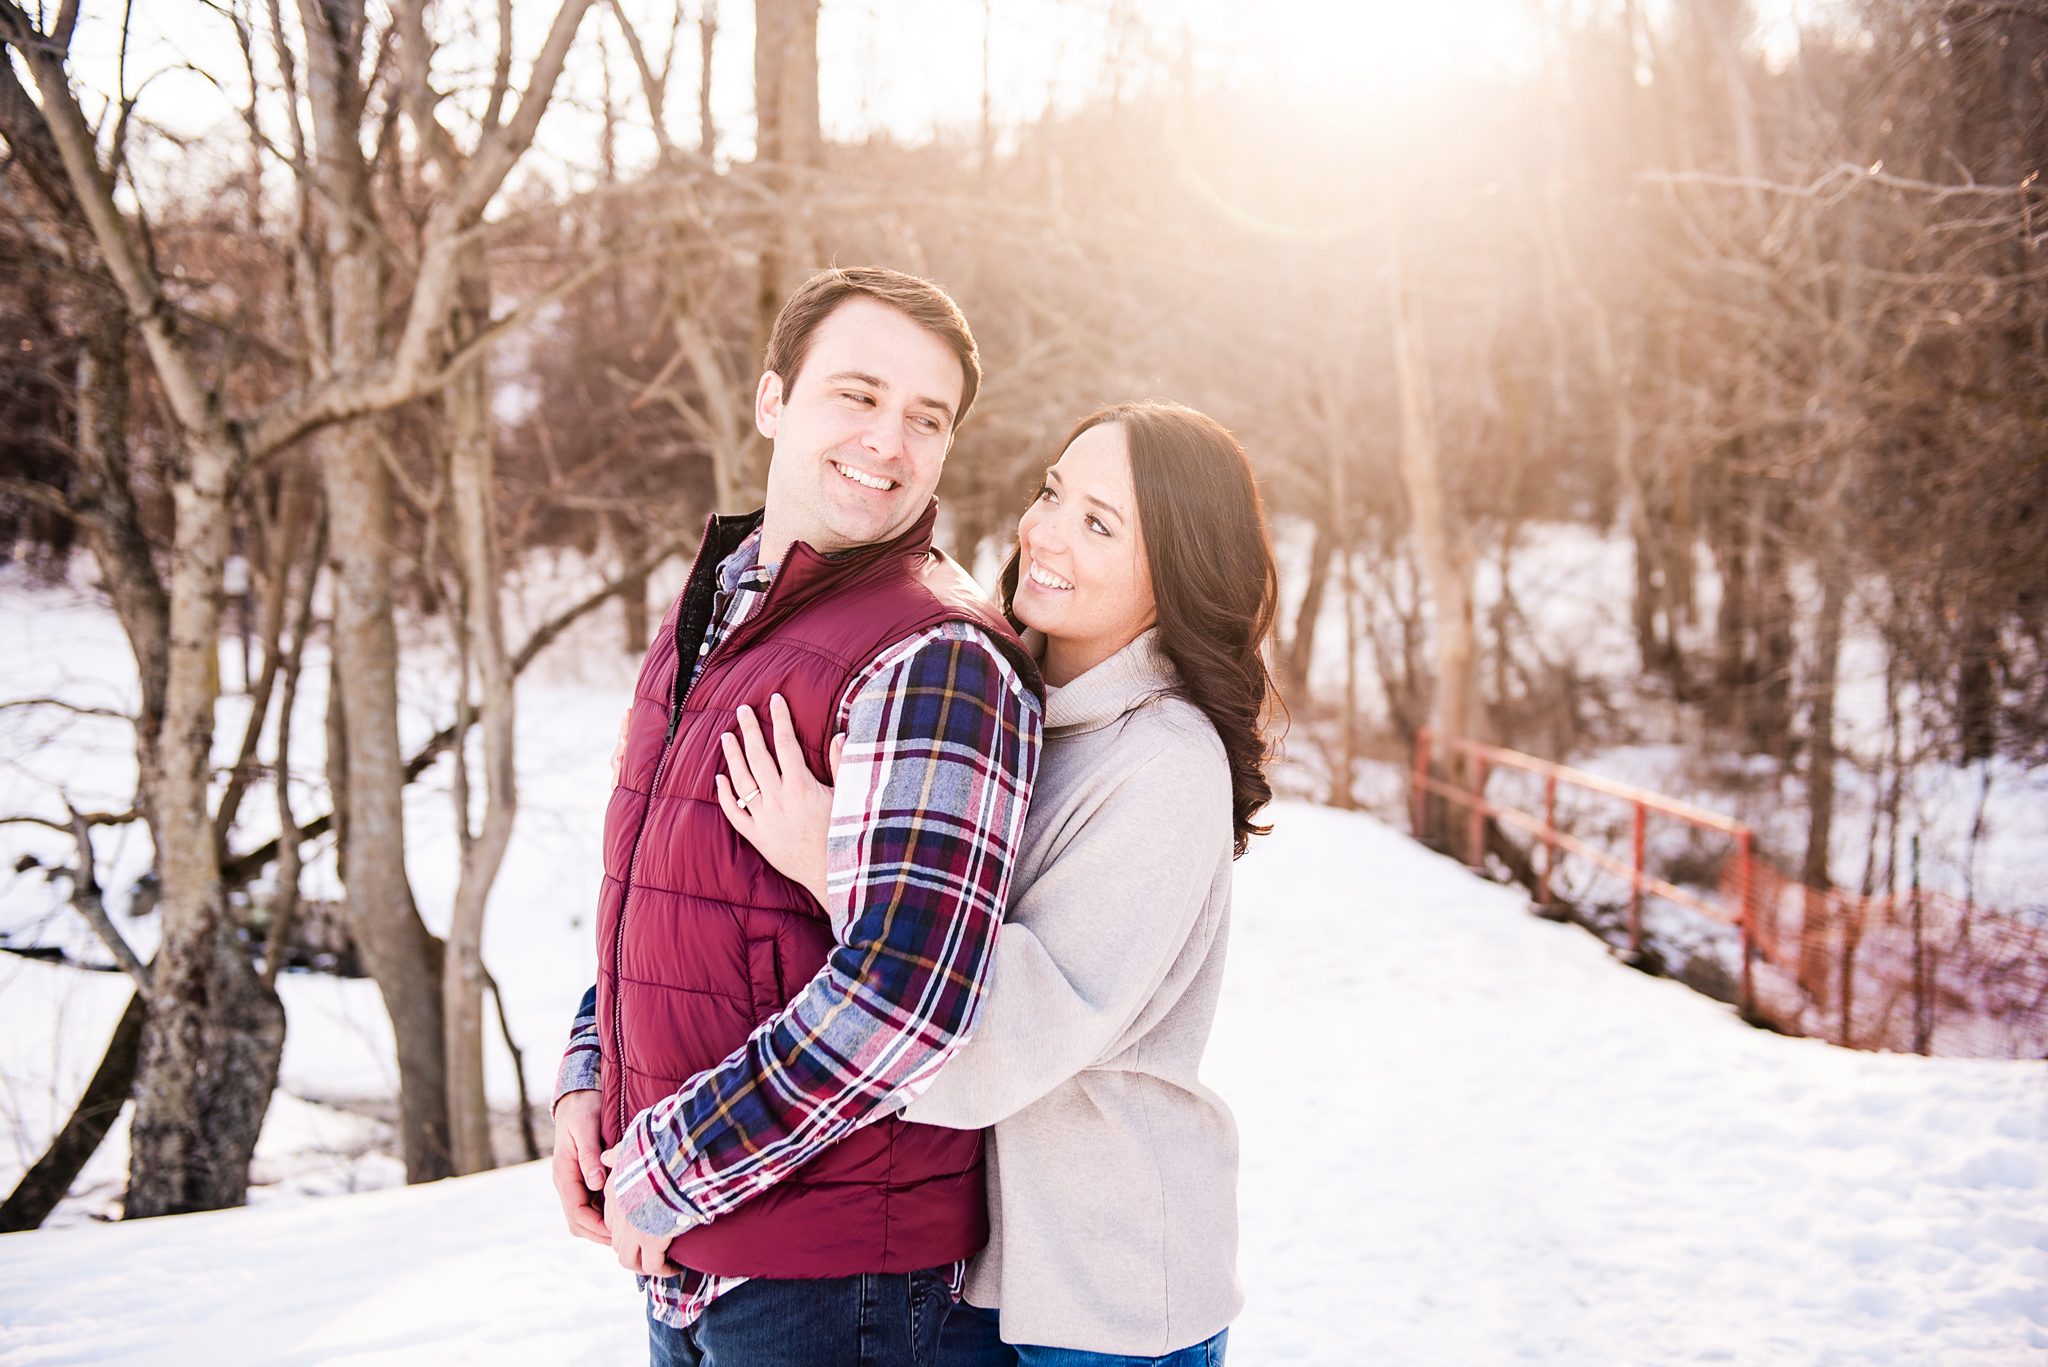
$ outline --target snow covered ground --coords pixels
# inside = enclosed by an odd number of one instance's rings
[[[1530,918],[1519,894],[1482,882],[1366,817],[1284,802],[1240,869],[1230,978],[1207,1073],[1237,1109],[1244,1139],[1242,1267],[1250,1304],[1232,1333],[1232,1364],[1621,1367],[1704,1362],[1972,1367],[2048,1361],[2048,1065],[1861,1055],[1748,1030],[1715,1002],[1620,967],[1584,932]],[[290,1022],[282,1085],[260,1143],[249,1210],[107,1226],[125,1178],[125,1131],[117,1128],[45,1231],[0,1237],[0,1364],[552,1364],[644,1361],[638,1303],[607,1253],[564,1236],[540,1164],[407,1191],[375,1109],[396,1089],[388,1028],[373,984],[290,973],[280,984]],[[546,1095],[561,1034],[592,969],[589,918],[610,745],[630,672],[610,621],[590,620],[520,682],[521,816],[492,904],[485,942],[537,1095]],[[124,978],[0,954],[0,1190],[13,1184],[82,1089],[129,991]],[[0,698],[60,696],[77,706],[125,707],[133,672],[112,619],[89,591],[50,591],[0,574]],[[133,770],[122,721],[32,707],[8,711],[0,728],[0,800],[9,811],[124,805]],[[409,866],[425,919],[444,926],[455,868],[444,771],[408,794]],[[39,867],[0,876],[0,933],[104,958]],[[323,667],[314,650],[297,723],[298,810],[318,811]],[[121,926],[148,953],[155,919],[125,917],[125,889],[150,861],[140,833],[102,850],[101,876]],[[431,734],[441,666],[429,641],[409,643],[407,736]],[[48,867],[72,856],[59,833],[0,826],[0,869],[33,852]],[[510,1057],[494,1037],[489,1054],[493,1103],[515,1097]],[[314,858],[308,893],[333,896],[331,859]],[[233,694],[223,699],[222,751],[240,740]],[[268,797],[247,806],[258,841]],[[535,593],[568,591],[549,573]]]
[[[1241,1263],[1250,1305],[1232,1332],[1231,1363],[1443,1367],[1530,1362],[1576,1367],[1723,1362],[1765,1367],[1871,1363],[1905,1367],[2015,1367],[2048,1358],[2048,1065],[1864,1055],[1749,1030],[1713,1001],[1620,967],[1583,931],[1530,918],[1520,898],[1418,848],[1370,818],[1289,803],[1240,867],[1230,976],[1207,1073],[1238,1111],[1243,1137]],[[644,1361],[636,1301],[606,1252],[563,1235],[542,1164],[452,1182],[197,1216],[0,1236],[0,1361],[10,1364],[570,1364]],[[588,966],[535,954],[517,970],[540,977],[519,1000],[566,999]],[[347,1045],[300,994],[288,998],[293,1030],[338,1059]],[[515,878],[494,916],[535,925],[560,911]],[[0,1031],[12,1042],[33,1005],[19,975],[0,984]]]

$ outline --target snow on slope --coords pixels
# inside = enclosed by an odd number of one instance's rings
[[[1861,1055],[1750,1031],[1714,1002],[1615,965],[1583,932],[1529,918],[1520,899],[1428,854],[1369,818],[1287,803],[1240,868],[1231,968],[1207,1074],[1238,1111],[1243,1140],[1241,1264],[1250,1304],[1231,1334],[1232,1367],[1295,1364],[1463,1367],[1525,1361],[1579,1367],[1726,1362],[1762,1367],[1881,1363],[1904,1367],[1998,1367],[2043,1361],[2048,1332],[2048,1065]],[[0,1237],[0,1361],[11,1364],[551,1364],[644,1361],[638,1305],[606,1252],[563,1235],[541,1164],[435,1186],[164,1220]]]

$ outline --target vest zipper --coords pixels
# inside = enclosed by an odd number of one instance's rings
[[[631,1119],[623,1069],[623,1031],[620,987],[623,941],[631,890],[637,880],[637,869],[648,821],[671,755],[685,701],[717,651],[700,660],[688,684],[673,698],[663,744],[629,863],[613,945],[613,970],[614,974],[613,1019],[614,1052],[621,1070],[619,1091],[620,1137],[622,1141]],[[682,653],[678,642],[679,668]]]
[[[648,821],[671,755],[683,708],[696,685],[732,638],[730,631],[717,647],[698,660],[688,679],[672,696],[669,718],[661,750],[629,862],[613,944],[613,995],[612,1026],[614,1053],[621,1071],[619,1086],[620,1142],[631,1121],[623,1068],[623,1028],[620,984],[624,933],[631,890],[637,880],[637,869]],[[756,615],[767,610],[767,597],[774,588],[773,581],[754,611]],[[683,660],[680,639],[676,640],[679,679]]]

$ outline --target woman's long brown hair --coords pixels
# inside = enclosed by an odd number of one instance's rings
[[[1226,749],[1233,788],[1234,854],[1243,855],[1251,835],[1270,832],[1252,819],[1271,799],[1263,721],[1274,689],[1260,648],[1272,628],[1277,602],[1277,572],[1255,481],[1243,448],[1220,423],[1188,407],[1157,401],[1114,405],[1084,417],[1069,433],[1060,451],[1093,426],[1116,423],[1125,433],[1155,603],[1161,648],[1179,672],[1180,694],[1207,716]],[[1014,550],[1002,571],[999,592],[1004,611],[1020,626],[1011,610],[1020,574],[1020,553]]]

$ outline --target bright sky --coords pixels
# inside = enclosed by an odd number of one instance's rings
[[[1383,101],[1458,65],[1511,65],[1528,44],[1530,0],[953,0],[823,0],[819,38],[822,118],[829,138],[852,141],[881,130],[911,142],[946,133],[971,136],[980,124],[985,34],[991,103],[998,128],[1032,119],[1048,105],[1074,105],[1105,91],[1112,66],[1125,68],[1127,86],[1186,65],[1201,83],[1269,87],[1302,98]],[[144,88],[137,112],[183,138],[220,128],[246,96],[241,57],[226,18],[194,0],[136,0],[127,63],[127,89]],[[633,120],[644,118],[624,46],[602,5],[585,20],[563,107],[552,111],[541,145],[564,169],[592,164],[604,84],[596,34],[604,28],[614,99]],[[745,0],[723,0],[712,96],[725,156],[750,155],[752,6]],[[74,45],[75,68],[88,88],[109,91],[115,86],[121,6],[88,4]],[[683,144],[696,143],[696,20],[704,0],[685,0],[687,18],[670,99],[672,135]],[[457,25],[475,25],[484,44],[492,41],[491,6],[443,3],[437,25],[444,41],[461,43]],[[670,0],[624,0],[658,61],[672,11]],[[520,52],[534,51],[554,8],[547,0],[519,0]],[[620,153],[629,162],[651,154],[651,138],[629,135]],[[263,79],[275,79],[267,51],[258,55]],[[198,72],[218,77],[225,93]]]
[[[1201,86],[1261,90],[1366,127],[1445,74],[1516,66],[1533,58],[1538,15],[1545,7],[1574,0],[822,0],[819,43],[822,120],[829,139],[853,142],[878,132],[916,143],[934,136],[975,137],[980,125],[986,40],[988,90],[998,137],[1052,106],[1070,107],[1106,93],[1117,70],[1127,90],[1184,70]],[[246,147],[233,109],[247,99],[243,62],[228,20],[202,0],[126,0],[134,9],[124,85],[143,92],[136,113],[182,140],[216,133],[210,144],[242,165]],[[613,17],[602,3],[586,17],[572,62],[527,168],[558,184],[588,184],[595,174],[608,67],[613,105],[622,115],[618,156],[627,175],[652,160],[653,147],[633,70]],[[720,155],[745,160],[752,151],[752,3],[721,0],[713,85]],[[86,4],[74,45],[74,68],[89,91],[111,93],[116,85],[122,4]],[[697,21],[706,0],[683,0],[685,16],[669,99],[671,135],[686,147],[697,144]],[[445,54],[487,53],[495,42],[494,5],[441,0],[435,24]],[[1759,38],[1772,53],[1796,49],[1796,16],[1822,16],[1842,0],[1754,0]],[[676,0],[621,0],[659,62]],[[553,0],[516,0],[519,54],[536,51],[554,12]],[[462,104],[479,108],[484,58],[468,81],[445,60],[436,77]],[[281,112],[272,100],[264,126],[279,146],[287,140]],[[259,76],[276,82],[266,37],[259,32]],[[179,158],[143,154],[165,176],[179,175]],[[218,0],[258,12],[252,0]],[[1653,14],[1668,0],[1648,0]]]

